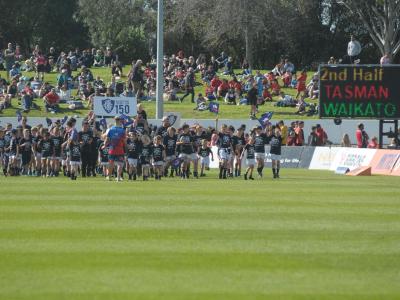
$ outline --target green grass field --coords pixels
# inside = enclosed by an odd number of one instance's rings
[[[208,112],[204,112],[194,111],[195,104],[192,104],[189,96],[181,103],[176,101],[172,102],[165,102],[164,109],[165,112],[181,112],[182,118],[193,119],[211,119],[215,118],[215,114]],[[61,104],[59,113],[55,115],[46,112],[43,103],[42,99],[36,99],[35,102],[39,107],[39,109],[34,109],[25,115],[33,117],[43,117],[50,116],[51,118],[58,117],[62,117],[65,115],[71,115],[84,116],[88,113],[88,109],[73,110],[69,110],[66,104]],[[260,114],[269,111],[274,111],[274,118],[279,119],[316,119],[317,116],[310,117],[297,115],[295,114],[296,108],[286,107],[278,107],[274,106],[275,101],[272,103],[270,102],[260,107]],[[219,119],[248,119],[250,110],[249,106],[234,106],[225,104],[221,101]],[[100,75],[105,83],[110,82],[111,78],[111,68],[91,68],[94,76]],[[13,99],[11,107],[0,113],[0,117],[14,117],[17,111],[20,107],[17,99]],[[155,100],[151,102],[143,102],[144,107],[150,118],[155,118],[156,110]],[[56,84],[56,79],[57,73],[53,72],[45,75],[45,80],[52,84]],[[200,85],[195,88],[196,95],[201,91],[204,95],[205,86]],[[297,90],[284,88],[285,93],[295,96]],[[32,77],[35,75],[33,72],[23,72],[23,76]],[[5,70],[0,72],[1,77],[6,78]],[[197,73],[196,81],[201,83],[201,78]],[[129,73],[129,68],[124,67],[124,74]],[[308,72],[308,78],[312,77],[313,72]],[[75,89],[72,94],[74,96],[77,94]],[[308,102],[316,103],[317,101],[313,100]],[[74,77],[79,73],[73,72]],[[124,77],[122,81],[127,80]],[[278,96],[273,98],[277,100]],[[182,96],[182,94],[177,95]]]
[[[248,182],[238,179],[223,181],[215,179],[215,172],[204,179],[184,181],[176,179],[165,179],[160,182],[106,182],[99,178],[79,179],[75,182],[62,178],[0,178],[0,299],[8,300],[89,299],[285,299],[400,299],[400,189],[398,177],[352,177],[334,175],[330,172],[299,170],[282,170],[282,179],[275,181],[269,177],[269,169],[264,179]]]

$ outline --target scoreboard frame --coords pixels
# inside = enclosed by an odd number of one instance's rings
[[[400,65],[396,64],[387,65],[369,64],[358,65],[338,64],[333,65],[321,64],[318,71],[319,77],[319,115],[320,119],[369,119],[379,120],[400,119]]]

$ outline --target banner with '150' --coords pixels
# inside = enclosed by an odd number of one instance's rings
[[[136,98],[132,97],[115,97],[95,96],[94,99],[94,113],[98,116],[111,117],[123,114],[132,117],[137,115],[137,103]]]

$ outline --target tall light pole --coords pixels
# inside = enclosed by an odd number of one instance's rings
[[[163,0],[158,0],[157,28],[157,72],[156,95],[156,119],[162,119],[163,115],[163,93],[164,89],[163,58],[164,54],[163,53],[163,10]]]

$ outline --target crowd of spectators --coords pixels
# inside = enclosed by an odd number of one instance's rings
[[[117,55],[108,46],[105,50],[99,49],[64,51],[59,52],[53,47],[44,52],[38,45],[29,53],[23,53],[18,45],[9,44],[6,49],[0,52],[0,67],[6,71],[7,78],[0,78],[0,111],[11,105],[11,99],[18,98],[21,108],[26,112],[35,107],[34,98],[42,98],[45,102],[45,108],[50,112],[57,112],[60,103],[67,103],[70,109],[86,107],[92,108],[93,96],[136,96],[139,102],[154,99],[156,91],[156,62],[154,58],[145,64],[141,59],[132,61],[130,70],[124,75],[123,67]],[[212,55],[209,59],[202,53],[196,58],[188,56],[181,50],[176,54],[164,57],[164,101],[184,101],[188,95],[191,102],[195,104],[195,109],[204,110],[208,101],[220,100],[229,105],[251,105],[250,117],[255,120],[258,107],[268,101],[275,101],[275,106],[286,107],[297,107],[296,114],[316,114],[318,107],[307,102],[307,98],[314,99],[318,98],[318,73],[314,74],[308,82],[305,70],[298,72],[289,59],[283,59],[270,72],[252,71],[246,59],[242,62],[241,69],[234,69],[234,59],[223,52],[217,57]],[[92,67],[107,67],[110,71],[110,81],[93,74]],[[45,79],[50,71],[57,74],[56,84],[52,85]],[[283,88],[295,89],[297,93],[296,98],[284,92]],[[198,85],[202,86],[202,92],[195,94],[195,89]],[[34,72],[34,77],[26,77],[27,72]],[[255,92],[249,94],[252,87]]]

